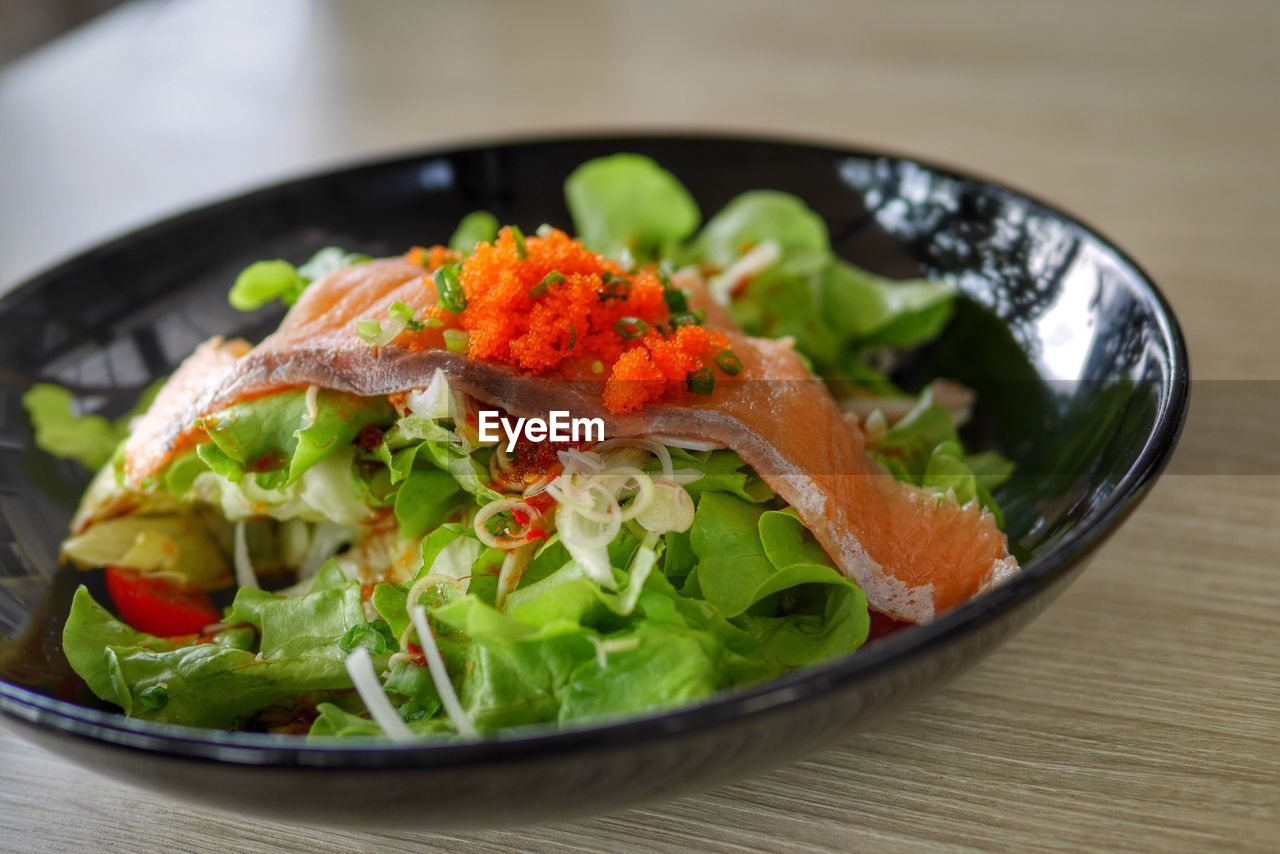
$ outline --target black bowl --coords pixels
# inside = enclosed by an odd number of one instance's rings
[[[211,803],[294,820],[430,827],[550,820],[661,798],[768,768],[830,743],[955,677],[1032,618],[1083,568],[1088,557],[1139,503],[1172,452],[1187,408],[1188,370],[1184,344],[1170,308],[1138,266],[1091,228],[1020,193],[950,170],[876,152],[747,139],[643,137],[546,140],[423,153],[293,181],[191,212],[117,239],[23,285],[0,301],[0,510],[6,547],[0,550],[0,646],[0,718],[55,752],[138,785]],[[35,380],[61,382],[109,414],[121,412],[147,382],[170,371],[201,340],[215,333],[264,334],[279,316],[237,314],[226,305],[227,286],[241,266],[266,256],[300,259],[329,243],[380,255],[446,238],[462,214],[485,207],[507,222],[568,224],[561,182],[582,161],[619,150],[650,154],[687,183],[708,215],[746,188],[777,188],[798,194],[828,220],[836,251],[867,268],[893,276],[929,275],[953,279],[967,296],[945,338],[902,368],[907,377],[946,374],[976,387],[981,405],[970,437],[1013,456],[1021,473],[1001,490],[1011,542],[1025,569],[1019,578],[928,625],[900,632],[848,656],[688,708],[583,729],[526,731],[483,742],[403,747],[364,743],[316,747],[297,737],[226,733],[152,724],[74,701],[80,696],[58,641],[71,591],[83,576],[57,565],[56,551],[87,473],[35,450],[19,396]]]

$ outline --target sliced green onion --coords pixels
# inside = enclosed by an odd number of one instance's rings
[[[414,318],[414,313],[412,307],[402,302],[398,301],[392,304],[389,309],[389,314],[394,318],[403,321],[406,327],[413,331],[419,331],[424,328],[424,324]]]
[[[602,289],[600,293],[600,301],[619,300],[625,300],[630,296],[632,285],[631,280],[621,277],[616,277],[606,272],[602,277]]]
[[[711,368],[703,367],[689,373],[686,380],[686,385],[689,392],[700,395],[711,395],[715,385],[715,378]]]
[[[365,319],[367,320],[359,320],[357,324],[357,336],[372,346],[378,346],[383,332],[382,325],[379,321]]]
[[[565,277],[557,271],[551,271],[537,284],[529,290],[529,294],[530,298],[537,298],[546,294],[551,285],[558,284],[564,281]]]
[[[452,353],[465,353],[469,345],[469,334],[463,330],[453,329],[443,331],[443,335],[447,350]]]
[[[724,349],[717,354],[715,358],[715,362],[725,374],[732,376],[739,374],[743,369],[743,364],[741,360],[732,350]]]
[[[674,314],[688,312],[688,298],[686,292],[675,287],[665,271],[659,270],[658,274],[663,287],[664,300],[670,312]]]
[[[528,250],[525,236],[520,228],[514,224],[509,227],[519,260],[525,260],[528,256]]]
[[[684,326],[698,326],[702,324],[704,314],[700,311],[685,311],[679,313],[673,314],[670,319],[670,324],[673,329],[677,329]]]
[[[436,273],[435,282],[439,296],[440,303],[445,309],[454,313],[461,313],[468,305],[459,275],[459,266],[454,264],[441,267]]]
[[[576,343],[576,328],[574,324],[570,323],[569,328],[570,337],[567,349],[573,349]]]
[[[638,338],[644,335],[649,328],[648,324],[644,320],[634,317],[624,317],[615,322],[614,328],[618,335],[625,340],[630,340]]]

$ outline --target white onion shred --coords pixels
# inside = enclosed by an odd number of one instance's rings
[[[723,305],[727,305],[731,296],[742,283],[768,269],[781,259],[781,249],[777,241],[767,240],[758,244],[728,268],[708,281],[707,286],[713,297]]]
[[[233,555],[236,581],[239,587],[244,588],[259,589],[260,585],[250,559],[245,526],[246,522],[242,520],[235,524]]]
[[[312,384],[307,389],[304,399],[306,410],[308,426],[314,425],[318,418],[319,414],[318,398],[319,386]]]
[[[299,569],[298,576],[300,580],[314,576],[328,559],[334,556],[343,544],[355,540],[357,535],[353,526],[336,524],[331,522],[319,522],[314,527],[305,561]]]
[[[451,402],[450,389],[446,377],[441,369],[436,369],[430,382],[424,390],[418,391],[412,391],[408,394],[406,403],[414,415],[431,419],[442,419],[451,417],[450,406]]]
[[[427,662],[429,672],[445,710],[458,733],[467,737],[475,737],[479,734],[474,725],[462,707],[449,676],[428,622],[425,608],[419,605],[412,608],[411,617]]]
[[[346,670],[358,694],[372,718],[389,738],[398,742],[416,741],[418,739],[402,719],[386,694],[374,668],[373,661],[367,648],[360,645],[347,656],[344,662]]]
[[[362,331],[357,332],[357,336],[373,347],[384,347],[396,338],[408,326],[408,319],[403,317],[389,314],[386,318],[379,321],[371,321],[379,328],[376,333],[368,334]],[[359,321],[363,323],[370,321]]]
[[[597,663],[602,670],[608,667],[608,653],[619,652],[634,650],[640,646],[641,639],[637,637],[606,639],[602,639],[589,635],[588,639],[595,649],[595,655]]]
[[[623,615],[629,615],[635,608],[646,581],[656,564],[657,555],[654,547],[660,534],[649,532],[645,537],[633,558],[629,570],[630,579],[626,589],[620,597],[620,604]]]
[[[497,536],[488,529],[487,524],[495,516],[503,512],[522,513],[528,521],[540,516],[537,510],[522,501],[510,499],[498,499],[490,502],[479,510],[473,520],[473,528],[480,541],[489,547],[509,550],[523,546],[527,541],[524,537],[523,525],[520,529],[515,535]]]

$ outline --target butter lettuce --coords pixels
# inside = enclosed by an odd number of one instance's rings
[[[564,183],[565,197],[578,237],[594,250],[613,255],[625,252],[637,258],[657,258],[690,236],[699,225],[701,214],[691,194],[675,177],[649,158],[633,154],[619,154],[590,161],[577,168]]]
[[[254,311],[276,300],[287,306],[295,303],[310,283],[340,269],[371,261],[368,255],[350,252],[333,246],[320,249],[305,263],[299,267],[281,259],[257,261],[243,270],[238,276],[228,294],[228,302],[239,311]]]
[[[120,706],[129,715],[160,722],[219,728],[234,728],[270,705],[295,702],[299,695],[345,689],[351,685],[344,666],[345,652],[339,643],[351,628],[364,624],[358,583],[344,581],[338,587],[320,585],[323,589],[301,597],[287,597],[254,590],[241,590],[228,618],[249,622],[262,640],[256,651],[220,643],[181,644],[137,632],[108,614],[82,586],[77,592],[63,634],[64,649],[73,668],[97,696]]]
[[[803,259],[829,253],[829,237],[825,222],[800,199],[788,193],[770,190],[757,190],[744,193],[736,197],[708,222],[699,233],[691,248],[694,256],[721,269],[728,268],[749,250],[765,242],[775,243],[785,259]]]
[[[298,480],[307,469],[326,457],[351,444],[366,425],[387,426],[394,420],[394,411],[384,398],[363,398],[331,390],[320,390],[315,396],[314,412],[309,404],[306,390],[293,389],[241,402],[201,419],[199,424],[207,433],[211,441],[198,446],[199,457],[212,471],[233,482],[252,472],[258,484],[267,488],[286,486]]]
[[[454,250],[465,255],[473,252],[477,244],[484,242],[490,242],[495,239],[500,228],[500,224],[496,217],[486,211],[475,211],[465,216],[459,223],[449,242],[449,247]]]
[[[97,470],[107,463],[128,434],[129,425],[133,418],[145,412],[166,380],[160,379],[147,386],[129,412],[117,419],[110,420],[96,413],[76,413],[75,396],[69,389],[50,383],[36,383],[22,395],[22,403],[32,423],[35,446],[56,457],[74,460],[90,470]]]
[[[752,190],[735,197],[689,239],[699,220],[698,209],[677,178],[646,157],[622,154],[583,163],[566,182],[565,195],[579,235],[593,248],[614,254],[625,249],[638,258],[651,257],[656,250],[668,260],[699,265],[713,272],[712,289],[716,290],[715,274],[728,270],[752,250],[772,244],[764,269],[753,270],[746,284],[733,294],[729,310],[748,333],[771,337],[794,336],[796,345],[822,377],[869,385],[879,392],[886,387],[860,356],[872,347],[913,348],[936,339],[951,318],[957,289],[951,283],[918,279],[899,281],[877,276],[835,256],[825,222],[798,197],[778,190]]]
[[[961,504],[976,501],[995,515],[998,524],[1003,525],[1003,514],[991,493],[1014,474],[1014,463],[995,452],[966,454],[951,416],[946,409],[934,402],[931,390],[926,390],[909,413],[887,430],[872,447],[872,452],[883,466],[898,479],[931,489],[939,493],[952,495]]]

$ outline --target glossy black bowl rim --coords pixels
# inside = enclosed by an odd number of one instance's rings
[[[1171,306],[1143,268],[1101,232],[1060,208],[1002,182],[911,155],[839,143],[755,134],[709,133],[643,133],[533,135],[414,150],[320,169],[180,212],[102,242],[14,288],[0,300],[0,312],[21,293],[40,288],[68,268],[87,261],[104,247],[141,238],[175,220],[215,213],[220,209],[339,173],[351,173],[505,147],[615,143],[620,151],[635,143],[696,141],[746,145],[757,144],[809,149],[821,154],[909,162],[946,178],[983,184],[1000,194],[1020,200],[1067,223],[1098,244],[1132,273],[1170,351],[1171,370],[1146,443],[1103,504],[1042,554],[1030,560],[1014,580],[944,615],[933,623],[888,637],[859,653],[795,671],[755,686],[727,691],[697,705],[578,728],[531,727],[488,739],[400,745],[375,740],[309,741],[303,736],[240,733],[152,723],[55,699],[0,680],[0,711],[18,720],[71,736],[176,758],[265,766],[369,768],[463,766],[527,760],[574,752],[636,746],[650,740],[692,734],[711,727],[770,713],[867,680],[954,642],[1042,590],[1082,560],[1132,512],[1170,459],[1182,430],[1188,408],[1190,373],[1186,344]]]

